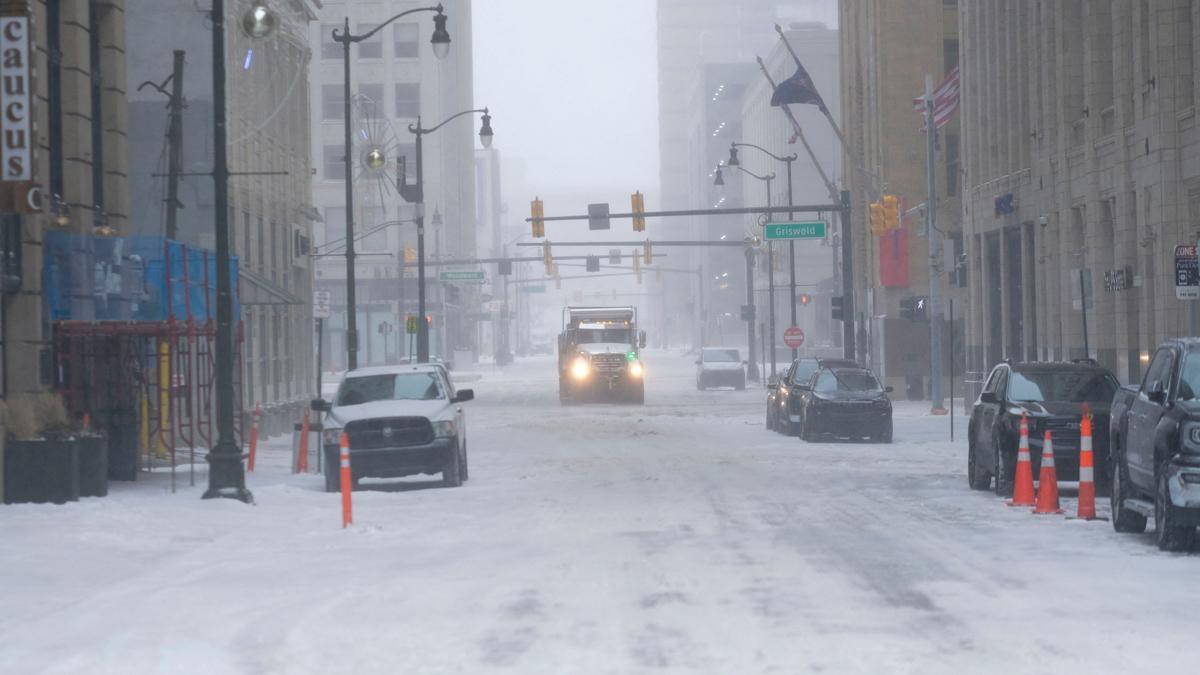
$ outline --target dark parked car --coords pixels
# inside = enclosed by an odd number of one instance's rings
[[[1111,401],[1120,384],[1111,372],[1089,360],[1074,362],[1001,363],[992,370],[973,409],[968,430],[968,481],[971,488],[981,491],[993,486],[997,495],[1012,496],[1021,417],[1026,414],[1029,425],[1029,437],[1034,475],[1039,475],[1045,431],[1051,431],[1057,476],[1062,480],[1078,480],[1081,418],[1085,402],[1092,413],[1094,462],[1097,486],[1106,484],[1100,477],[1106,475],[1109,464],[1108,441],[1102,431],[1108,427]]]
[[[851,360],[841,359],[801,358],[794,361],[783,374],[779,375],[773,384],[769,384],[766,418],[767,428],[779,431],[788,435],[797,435],[799,431],[800,415],[799,410],[801,390],[807,388],[812,376],[821,366],[858,368],[857,364]]]
[[[869,438],[879,442],[890,443],[893,436],[892,405],[888,395],[892,387],[884,388],[870,371],[857,366],[831,365],[822,364],[810,378],[808,385],[803,388],[797,387],[799,419],[799,434],[803,440],[810,441],[822,436],[845,438]]]
[[[1200,525],[1200,338],[1168,340],[1157,349],[1140,386],[1122,388],[1113,399],[1111,429],[1112,464],[1110,498],[1113,527],[1119,532],[1144,532],[1147,516],[1155,517],[1157,545],[1164,550],[1186,550],[1196,542],[1196,527]]]
[[[701,390],[717,386],[733,387],[740,390],[746,387],[745,364],[737,348],[719,347],[706,347],[701,349],[700,357],[696,362],[697,367],[696,384],[697,389]]]

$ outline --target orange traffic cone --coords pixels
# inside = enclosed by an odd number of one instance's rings
[[[90,413],[84,411],[82,419],[82,427],[85,432],[90,432],[91,426],[91,420]]]
[[[1079,486],[1077,518],[1085,520],[1096,520],[1094,469],[1094,463],[1092,439],[1092,422],[1090,412],[1086,403],[1084,403],[1081,424]]]
[[[1034,506],[1035,498],[1029,440],[1029,428],[1027,416],[1023,414],[1020,424],[1020,439],[1016,466],[1014,487],[1012,500],[1007,503],[1011,506]]]
[[[1051,433],[1048,429],[1045,433],[1036,502],[1035,514],[1059,514],[1064,513],[1060,507],[1057,485],[1057,478],[1053,453]]]
[[[343,529],[352,523],[352,494],[353,484],[350,460],[350,450],[348,436],[344,431],[340,437],[340,486],[342,501]]]

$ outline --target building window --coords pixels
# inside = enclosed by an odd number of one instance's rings
[[[368,39],[357,43],[359,59],[382,59],[383,55],[383,45],[381,35],[377,34]],[[357,35],[364,35],[375,29],[378,24],[359,24],[357,27]]]
[[[343,46],[332,39],[333,30],[337,29],[340,32],[344,27],[336,24],[322,24],[320,28],[321,32],[321,58],[327,60],[339,59],[343,58]]]
[[[395,109],[396,117],[405,118],[416,118],[420,113],[420,85],[417,83],[396,83],[396,94]]]
[[[340,251],[344,242],[345,228],[345,207],[326,207],[323,214],[325,231],[325,244],[330,245],[336,251]],[[326,253],[331,252],[322,250],[322,253]],[[330,242],[336,242],[331,245]]]
[[[960,170],[960,150],[959,152],[960,140],[958,134],[946,133],[945,138],[946,182],[946,196],[953,196],[957,194],[959,170]]]
[[[345,102],[344,95],[344,87],[340,84],[326,84],[321,86],[322,102],[322,119],[326,121],[337,121],[344,120],[344,108]]]
[[[394,52],[395,58],[415,58],[419,56],[419,27],[417,23],[403,23],[397,25],[394,30],[395,41],[394,42]]]
[[[326,180],[335,180],[339,181],[345,179],[345,158],[344,145],[323,145],[323,174]]]
[[[258,269],[260,273],[265,266],[266,260],[266,241],[265,224],[261,214],[257,219],[258,253],[257,259],[258,261]]]
[[[364,117],[375,119],[386,117],[385,105],[383,95],[384,88],[382,84],[369,84],[365,83],[359,85],[358,91],[360,96],[360,103]]]
[[[959,43],[958,39],[945,39],[943,42],[943,50],[944,72],[948,73],[959,64]]]

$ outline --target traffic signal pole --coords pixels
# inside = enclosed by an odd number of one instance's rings
[[[942,414],[946,413],[942,393],[942,334],[943,326],[940,306],[939,289],[940,282],[937,261],[941,251],[941,243],[936,224],[937,205],[935,164],[936,152],[936,126],[934,114],[935,107],[932,75],[926,75],[925,82],[926,131],[927,139],[927,183],[928,187],[927,208],[927,224],[929,291],[931,381],[931,411],[935,414]]]

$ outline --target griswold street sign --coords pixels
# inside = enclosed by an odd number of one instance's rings
[[[484,271],[442,271],[439,276],[441,281],[483,282],[485,278]]]
[[[769,240],[782,239],[824,239],[826,235],[826,224],[822,221],[813,221],[809,222],[779,223],[769,223],[764,226],[764,237]]]

